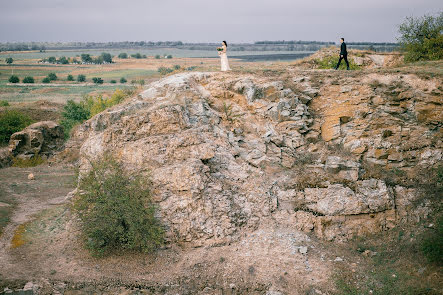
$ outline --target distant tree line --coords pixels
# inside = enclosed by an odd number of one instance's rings
[[[292,40],[288,41],[284,40],[274,41],[270,41],[264,40],[266,41],[257,41],[253,43],[258,45],[269,44],[304,44],[309,45],[313,44],[318,45],[333,45],[336,43],[332,42],[314,41],[303,41],[299,40],[299,41]]]
[[[46,58],[45,58],[40,61],[41,63],[62,64],[98,64],[113,63],[112,56],[110,53],[106,53],[104,52],[99,56],[95,57],[90,55],[91,54],[81,54],[80,58],[82,59],[80,61],[75,58],[68,58],[64,56],[61,57],[57,59],[57,58],[53,56]]]

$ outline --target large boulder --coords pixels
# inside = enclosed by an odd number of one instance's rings
[[[277,221],[295,229],[310,231],[325,239],[343,239],[391,228],[398,222],[396,194],[390,183],[382,180],[385,174],[368,168],[372,158],[387,168],[398,167],[413,167],[416,162],[432,163],[441,158],[441,145],[438,141],[426,143],[436,134],[426,126],[420,126],[414,117],[398,118],[387,113],[378,105],[368,104],[370,97],[359,94],[372,91],[350,83],[343,93],[337,85],[323,86],[312,78],[290,77],[284,84],[279,78],[225,73],[193,73],[173,75],[152,83],[139,95],[98,114],[75,129],[71,142],[82,142],[79,154],[80,174],[90,169],[90,160],[107,152],[112,153],[127,169],[150,178],[154,200],[158,205],[158,216],[167,229],[167,236],[170,241],[185,242],[194,245],[211,245],[229,242],[249,230],[255,230],[264,222]],[[324,137],[325,124],[337,129],[333,137]],[[420,138],[412,150],[405,147],[413,138]],[[401,220],[410,220],[410,211],[408,205],[403,216]],[[393,123],[398,121],[408,127],[394,128]],[[309,94],[312,100],[303,99],[310,88],[314,89]],[[412,155],[401,157],[408,150]],[[421,132],[425,136],[419,137],[414,135]],[[331,90],[323,91],[330,86]]]
[[[12,156],[26,159],[38,155],[48,157],[63,146],[64,138],[64,134],[63,127],[52,121],[42,121],[33,124],[20,131],[13,134],[10,139],[9,144],[9,151]]]

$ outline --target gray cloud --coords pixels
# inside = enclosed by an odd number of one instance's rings
[[[395,41],[397,26],[408,15],[418,16],[428,13],[436,13],[443,10],[443,3],[439,0],[342,0],[338,1],[324,0],[273,0],[269,1],[257,0],[226,0],[222,1],[198,0],[110,0],[106,1],[76,0],[71,1],[57,0],[0,0],[0,41],[98,41],[153,40],[179,40],[191,42],[211,42],[225,39],[231,42],[247,42],[259,40],[315,40],[334,41],[342,36],[351,41]]]

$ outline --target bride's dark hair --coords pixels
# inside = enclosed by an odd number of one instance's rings
[[[226,46],[227,48],[228,46],[226,41],[222,41]]]

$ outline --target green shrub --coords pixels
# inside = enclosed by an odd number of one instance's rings
[[[161,58],[160,55],[156,54],[158,55],[155,55],[155,59],[160,59]]]
[[[429,15],[425,15],[421,17],[407,17],[403,23],[399,27],[400,36],[398,39],[402,48],[405,53],[405,61],[432,60],[438,60],[443,58],[443,37],[442,33],[443,29],[443,12],[440,12],[440,14],[436,16]]]
[[[28,76],[23,79],[23,83],[34,83],[34,79],[35,78]]]
[[[68,138],[71,130],[74,126],[81,123],[86,120],[90,117],[90,113],[88,109],[81,103],[77,103],[72,100],[68,100],[66,105],[64,107],[62,114],[62,119],[59,124],[64,127],[65,138]]]
[[[181,66],[179,65],[174,65],[173,68],[175,70],[180,70],[181,68]]]
[[[18,111],[14,110],[4,110],[0,115],[0,143],[8,143],[11,135],[16,132],[20,131],[32,123],[32,119],[28,116]]]
[[[102,78],[98,77],[93,77],[92,79],[95,84],[103,84],[104,80],[103,82]]]
[[[124,84],[125,83],[127,82],[127,78],[126,80],[123,76],[121,79],[120,77],[120,83]]]
[[[74,79],[73,75],[70,75],[70,73],[67,77],[67,81],[74,81]]]
[[[8,101],[4,100],[0,100],[0,106],[4,107],[5,106],[9,106],[10,105]]]
[[[11,83],[19,83],[20,80],[18,76],[12,75],[9,79],[8,81]]]
[[[166,58],[168,59],[172,59],[174,57],[171,55],[167,55]]]
[[[322,59],[315,59],[313,63],[317,64],[319,69],[334,69],[336,66],[339,60],[339,56],[338,55],[336,56],[326,56]],[[348,59],[350,70],[356,70],[360,69],[360,67],[354,63],[354,62],[348,55]],[[339,68],[340,69],[345,69],[347,68],[346,63],[343,59],[342,61]]]
[[[86,76],[81,74],[77,76],[77,81],[80,82],[85,82],[86,80]]]
[[[6,63],[8,64],[12,64],[13,62],[13,58],[9,57],[5,59]]]
[[[114,84],[118,82],[115,80],[110,80],[110,83]]]
[[[107,153],[106,155],[91,163],[92,167],[89,173],[83,176],[79,184],[79,192],[74,201],[73,206],[81,221],[81,227],[86,246],[95,256],[101,256],[109,254],[115,251],[130,250],[145,252],[150,252],[160,247],[163,243],[164,230],[155,216],[156,208],[151,199],[150,183],[140,175],[131,175],[114,159]]]
[[[58,78],[56,74],[54,73],[50,73],[46,76],[48,77],[50,81],[56,81]]]
[[[127,53],[120,53],[118,56],[118,58],[123,59],[127,59],[128,57]]]
[[[42,81],[42,83],[49,83],[52,81],[48,78],[50,77],[45,77]]]
[[[160,67],[159,66],[158,71],[161,75],[165,75],[169,73],[173,72],[173,69],[168,68],[164,67]]]

